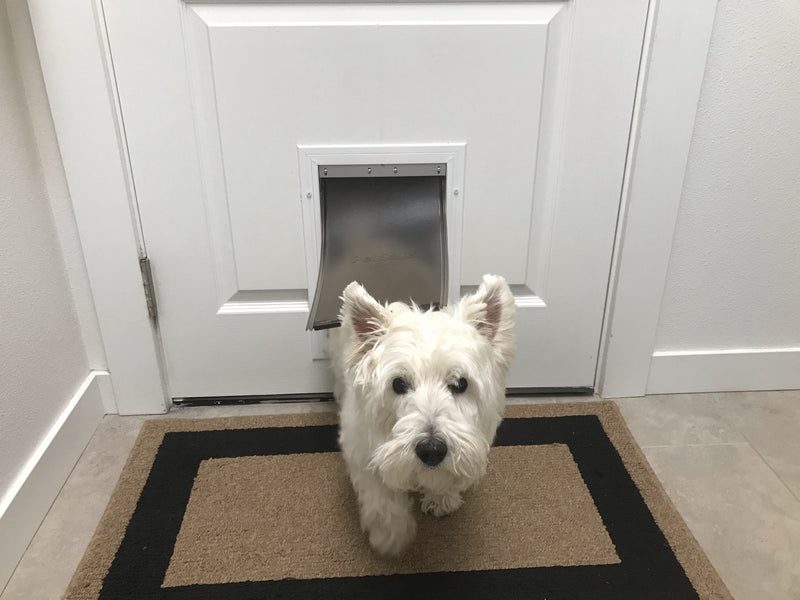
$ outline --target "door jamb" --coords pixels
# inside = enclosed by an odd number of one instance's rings
[[[716,11],[717,0],[701,0],[688,4],[679,0],[651,0],[622,192],[595,386],[595,390],[604,398],[642,396],[646,393],[675,228],[696,115]]]
[[[155,324],[148,315],[138,261],[141,247],[135,216],[135,200],[124,139],[124,131],[117,110],[117,101],[100,0],[71,0],[63,2],[27,0],[41,67],[69,190],[118,408],[120,414],[150,414],[167,412],[170,403],[161,367],[161,349]]]

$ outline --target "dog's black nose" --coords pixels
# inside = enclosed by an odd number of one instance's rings
[[[416,454],[421,461],[428,466],[433,467],[441,463],[444,459],[447,453],[447,447],[444,441],[435,437],[430,437],[421,441],[416,445],[415,450]]]

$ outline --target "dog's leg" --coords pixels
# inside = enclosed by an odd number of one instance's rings
[[[361,473],[357,480],[353,480],[359,503],[362,528],[368,532],[370,544],[378,553],[391,556],[396,556],[402,553],[413,540],[416,532],[416,524],[411,511],[412,501],[407,493],[388,488],[372,473]]]
[[[454,492],[435,494],[428,492],[422,494],[421,503],[421,510],[426,513],[439,517],[451,514],[457,510],[463,503],[463,499],[459,493]]]

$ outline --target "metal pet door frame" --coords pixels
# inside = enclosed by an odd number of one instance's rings
[[[390,145],[335,145],[331,146],[297,145],[298,152],[307,276],[309,297],[308,302],[310,311],[313,300],[311,296],[317,288],[322,242],[321,190],[319,176],[320,168],[335,166],[377,164],[442,164],[446,165],[444,204],[446,219],[447,270],[446,297],[448,303],[457,301],[460,296],[462,234],[466,143],[444,144]],[[328,334],[324,331],[311,331],[312,354],[315,359],[328,359],[325,341]]]

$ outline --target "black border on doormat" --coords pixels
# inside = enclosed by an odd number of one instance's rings
[[[176,541],[200,462],[206,459],[338,451],[336,425],[287,427],[166,433],[115,558],[103,582],[99,600],[262,600],[270,597],[291,600],[330,599],[395,599],[540,600],[679,600],[699,598],[596,415],[552,417],[506,418],[499,428],[495,446],[567,444],[621,561],[617,564],[563,567],[550,567],[312,579],[298,579],[161,587]]]

